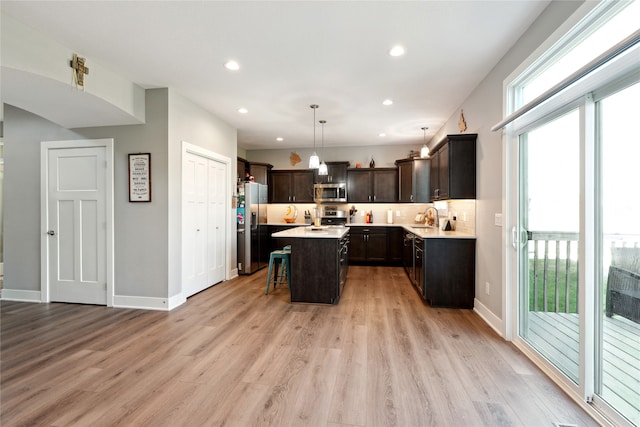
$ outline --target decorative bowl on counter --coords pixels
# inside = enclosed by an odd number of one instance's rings
[[[296,207],[292,205],[289,205],[286,209],[284,217],[284,221],[287,223],[294,223],[296,220],[298,215],[298,211]]]

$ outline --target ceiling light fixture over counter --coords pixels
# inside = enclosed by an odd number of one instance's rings
[[[394,102],[390,99],[385,99],[382,103],[383,105],[388,106],[392,105],[393,103]]]
[[[316,153],[315,148],[315,140],[316,116],[315,112],[316,110],[319,106],[317,104],[313,104],[309,106],[312,108],[314,113],[313,116],[313,153],[310,157],[309,162],[309,168],[312,169],[318,169],[320,165],[320,161],[319,158]]]
[[[423,133],[423,146],[420,151],[420,157],[423,158],[428,158],[429,156],[429,149],[426,143],[426,131],[429,127],[422,127]]]
[[[244,108],[245,107],[241,107],[237,109],[238,113],[245,114],[249,113],[248,112],[248,109]]]
[[[318,174],[321,175],[328,175],[328,168],[324,160],[323,160],[320,165],[319,167]],[[323,159],[324,157],[324,125],[326,122],[326,120],[320,120],[319,123],[321,123],[322,127],[322,149]]]

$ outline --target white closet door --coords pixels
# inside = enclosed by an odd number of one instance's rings
[[[207,287],[207,226],[207,159],[187,152],[183,161],[183,194],[184,200],[183,213],[184,217],[183,224],[183,291],[187,297],[194,294]]]
[[[225,277],[225,228],[224,224],[225,218],[224,206],[225,200],[226,178],[227,173],[225,164],[211,159],[208,162],[208,216],[209,232],[208,257],[209,283],[214,284],[223,281]]]
[[[227,164],[190,152],[186,152],[183,159],[183,269],[183,295],[187,297],[199,292],[225,279],[226,244],[225,222],[225,198],[227,182]]]

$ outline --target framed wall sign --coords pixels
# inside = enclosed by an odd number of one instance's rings
[[[137,154],[129,154],[129,202],[151,202],[151,164],[150,153],[139,153]]]

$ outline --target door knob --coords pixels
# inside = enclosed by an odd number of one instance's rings
[[[55,236],[55,232],[54,230],[50,230],[46,233],[51,236]]]

